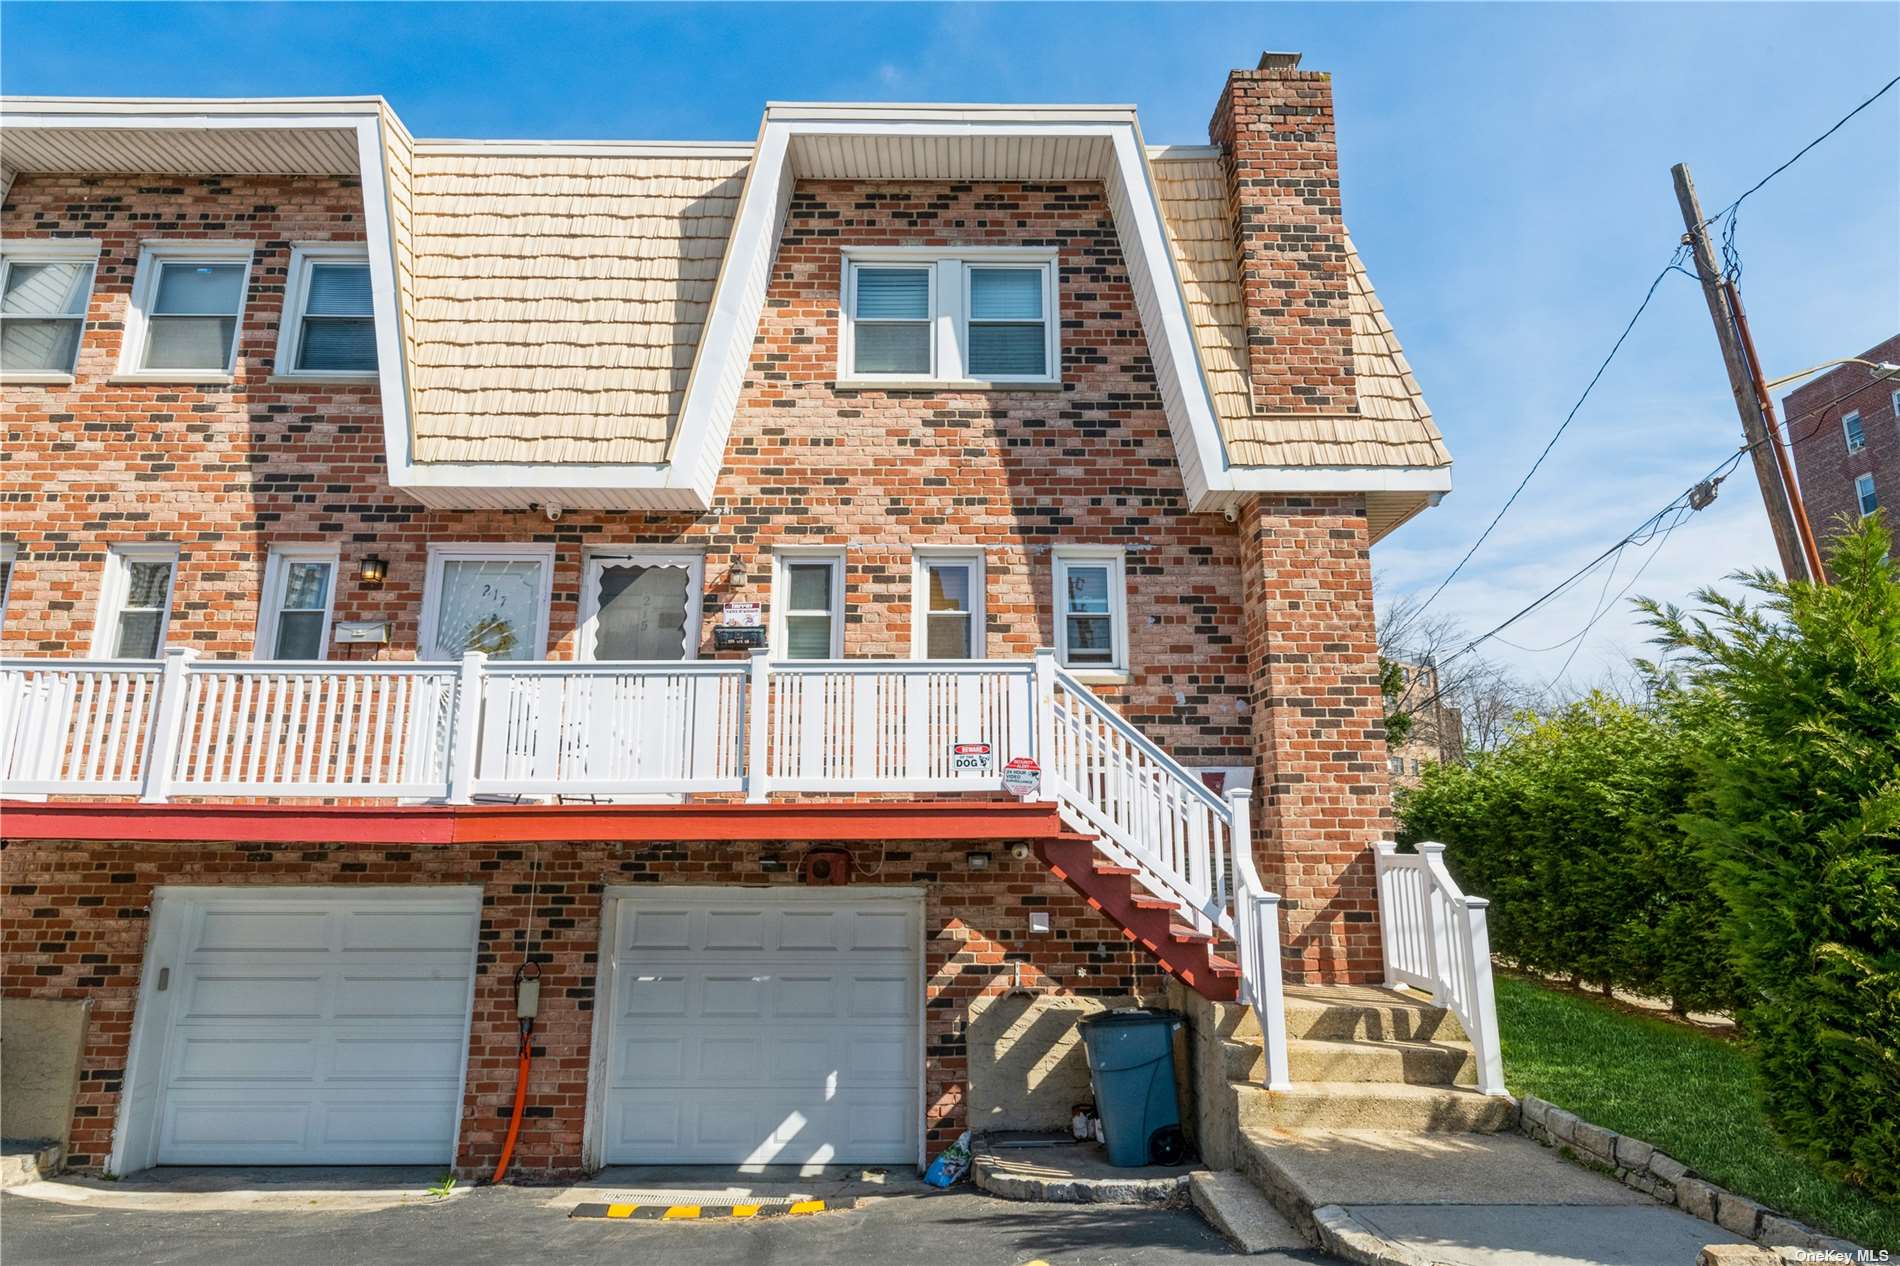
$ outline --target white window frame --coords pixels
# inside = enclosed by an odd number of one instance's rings
[[[134,562],[168,562],[170,566],[163,610],[158,632],[157,654],[163,657],[173,609],[180,561],[179,547],[173,542],[126,542],[108,546],[105,570],[102,576],[90,656],[95,659],[113,659],[119,619],[128,595],[129,565]]]
[[[787,569],[790,564],[828,563],[831,567],[830,608],[832,615],[830,659],[844,658],[845,589],[846,553],[842,547],[783,547],[774,551],[770,635],[771,657],[776,660],[788,658],[786,630],[790,590]]]
[[[296,360],[301,341],[313,265],[358,263],[369,266],[368,244],[360,242],[295,242],[292,247],[279,326],[279,336],[275,354],[273,379],[330,382],[377,382],[380,370],[306,370],[297,367]]]
[[[276,643],[290,565],[294,563],[325,563],[331,567],[330,580],[326,588],[317,659],[327,659],[337,589],[341,574],[340,549],[333,546],[309,545],[284,545],[271,548],[267,562],[254,644],[254,658],[258,660],[277,660]]]
[[[1126,570],[1126,551],[1118,546],[1063,546],[1052,550],[1052,608],[1054,620],[1054,640],[1058,662],[1077,677],[1086,680],[1118,681],[1127,679],[1130,672]],[[1110,622],[1113,654],[1109,664],[1071,665],[1067,638],[1066,579],[1070,565],[1109,565]]]
[[[17,542],[12,540],[0,541],[0,564],[4,564],[4,577],[0,579],[0,623],[4,622],[10,598],[11,587],[19,565],[19,550]]]
[[[913,550],[912,573],[912,657],[918,659],[928,659],[929,599],[929,567],[934,564],[964,564],[970,571],[969,615],[971,634],[969,660],[986,659],[986,552],[980,548],[958,547],[918,547]]]
[[[86,301],[79,318],[80,332],[75,344],[73,365],[64,371],[40,371],[6,372],[0,380],[8,383],[61,385],[73,382],[86,333],[90,326],[90,307],[97,280],[97,263],[101,253],[101,242],[93,239],[14,239],[0,243],[0,281],[6,268],[14,264],[32,264],[80,262],[91,264],[86,285]],[[49,314],[49,319],[63,319]],[[17,314],[22,318],[33,314]]]
[[[584,553],[581,570],[580,621],[577,631],[576,660],[595,663],[593,647],[599,615],[599,600],[595,582],[598,565],[622,561],[650,567],[677,567],[687,570],[687,617],[683,663],[698,659],[703,630],[704,608],[704,554],[662,550],[646,547],[615,547],[603,546]]]
[[[1849,410],[1841,415],[1841,423],[1846,451],[1850,455],[1863,451],[1866,446],[1866,437],[1864,421],[1859,410]],[[1857,427],[1860,432],[1859,442],[1855,440],[1854,431]]]
[[[845,247],[841,253],[837,387],[955,387],[967,389],[1057,389],[1061,387],[1061,320],[1058,252],[1049,247]],[[972,268],[985,266],[1041,268],[1043,280],[1046,373],[1041,375],[991,375],[973,378],[968,370],[969,274]],[[930,267],[930,316],[934,332],[930,373],[855,373],[856,277],[860,268],[877,266]]]
[[[1859,475],[1854,481],[1857,509],[1861,519],[1879,509],[1873,473]],[[1872,510],[1868,509],[1866,503],[1869,498],[1875,499],[1876,504]]]
[[[229,382],[234,376],[239,350],[243,340],[251,274],[255,261],[255,244],[247,241],[149,240],[141,244],[134,285],[125,317],[118,380],[133,382],[176,383]],[[148,369],[143,366],[150,323],[150,309],[156,297],[159,277],[164,264],[242,264],[243,271],[231,345],[224,369]]]
[[[538,561],[542,564],[536,608],[534,652],[528,662],[546,661],[549,632],[549,614],[556,549],[553,544],[526,542],[432,542],[428,544],[423,603],[418,629],[417,652],[419,659],[425,659],[435,645],[446,563],[450,561],[500,562]]]

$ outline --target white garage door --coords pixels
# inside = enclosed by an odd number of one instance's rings
[[[163,1025],[162,1064],[157,1073],[156,1162],[177,1164],[255,1164],[448,1163],[460,1104],[480,903],[476,890],[252,890],[165,902],[166,934],[155,938],[155,954],[173,947],[147,967],[165,973],[142,1022]]]
[[[914,892],[857,888],[776,890],[658,889],[618,897],[613,919],[612,1006],[608,1022],[602,1157],[608,1163],[905,1163],[916,1161],[920,1075],[920,901]]]

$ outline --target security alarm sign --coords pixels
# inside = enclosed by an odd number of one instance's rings
[[[763,626],[763,612],[759,602],[726,602],[722,614],[722,622],[724,626],[746,628]]]
[[[1003,770],[1002,779],[1004,789],[1020,798],[1026,799],[1038,792],[1040,781],[1040,766],[1034,759],[1026,756],[1019,756],[1008,761]]]
[[[992,749],[989,743],[956,743],[951,747],[952,774],[987,773],[992,767]]]

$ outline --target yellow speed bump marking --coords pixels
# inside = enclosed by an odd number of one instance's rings
[[[639,1205],[628,1203],[583,1203],[570,1210],[569,1218],[656,1221],[714,1220],[728,1218],[749,1219],[807,1215],[853,1209],[857,1202],[854,1196],[834,1199],[811,1199],[788,1203],[758,1203],[723,1205]]]

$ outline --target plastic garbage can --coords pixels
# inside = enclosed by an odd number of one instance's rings
[[[1085,1019],[1081,1026],[1109,1163],[1118,1167],[1181,1163],[1185,1154],[1185,1140],[1181,1129],[1173,1060],[1173,1034],[1184,1022],[1179,1012],[1124,1007]]]

